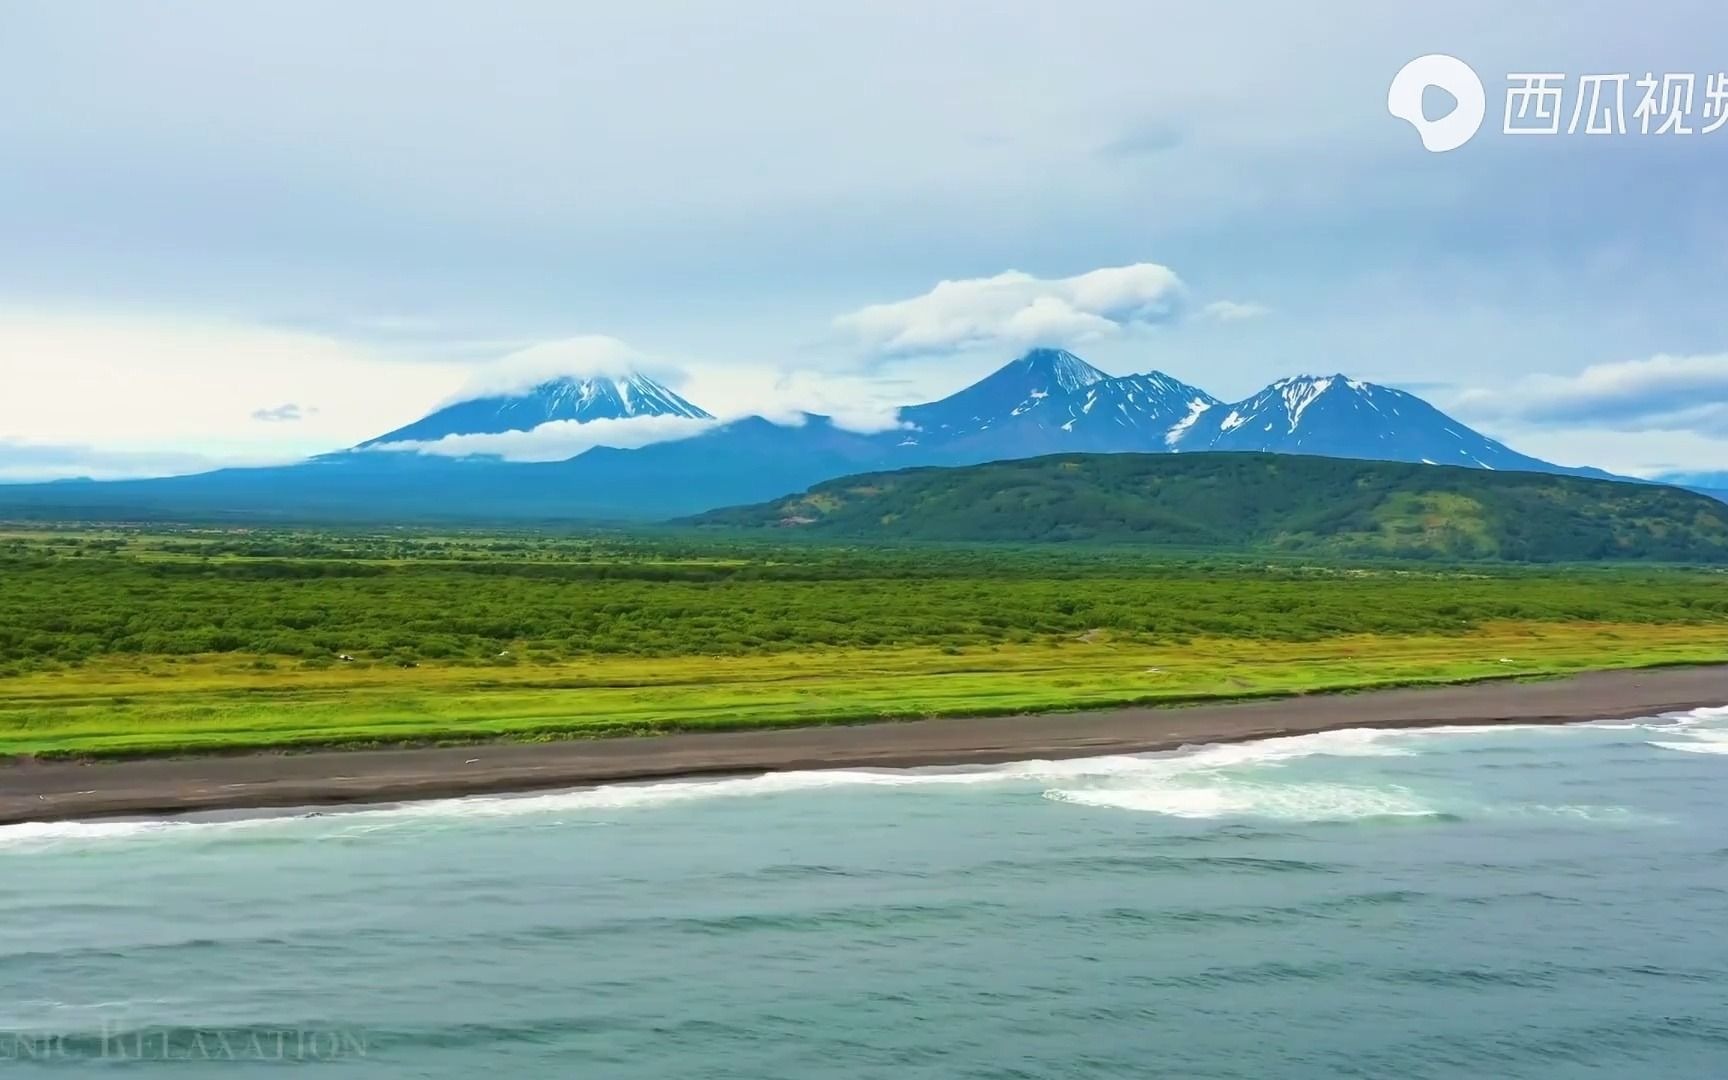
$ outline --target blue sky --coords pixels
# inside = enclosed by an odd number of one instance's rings
[[[274,460],[348,444],[408,421],[522,350],[634,356],[719,414],[823,409],[869,422],[889,406],[947,394],[1045,334],[1115,373],[1159,368],[1229,399],[1289,373],[1338,371],[1411,388],[1527,453],[1639,472],[1728,468],[1728,128],[1710,135],[1512,138],[1497,130],[1506,72],[1695,72],[1728,71],[1728,15],[1711,3],[1444,5],[937,2],[394,3],[0,0],[0,458],[0,477],[180,470],[213,461]],[[1487,84],[1489,124],[1463,149],[1432,155],[1386,108],[1386,86],[1405,61],[1435,51],[1464,58]],[[1139,267],[1105,302],[1074,298],[1089,273]]]

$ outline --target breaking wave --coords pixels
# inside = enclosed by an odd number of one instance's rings
[[[1167,815],[1180,818],[1257,817],[1311,822],[1396,817],[1442,817],[1451,816],[1403,788],[1374,788],[1329,784],[1286,784],[1218,783],[1203,787],[1171,786],[1129,789],[1054,790],[1045,794],[1054,801]]]
[[[1648,741],[1650,746],[1662,749],[1697,754],[1728,755],[1728,729],[1710,722],[1728,720],[1728,708],[1713,708],[1668,715],[1648,724],[1625,726],[1666,736],[1666,738]]]
[[[1292,821],[1326,821],[1407,818],[1451,819],[1485,810],[1423,793],[1420,783],[1284,776],[1287,767],[1336,759],[1413,758],[1467,748],[1476,739],[1516,749],[1516,739],[1531,732],[1639,731],[1662,736],[1649,746],[1698,754],[1728,754],[1728,729],[1712,723],[1728,720],[1728,707],[1632,721],[1559,727],[1512,725],[1402,729],[1349,729],[1244,742],[1202,745],[1168,753],[1030,761],[994,766],[800,771],[714,779],[617,784],[539,794],[466,797],[328,811],[234,817],[28,823],[0,827],[0,852],[71,843],[230,836],[243,831],[294,838],[341,838],[443,820],[548,817],[560,825],[605,824],[613,814],[660,809],[698,801],[791,795],[848,789],[905,789],[1010,785],[1032,788],[1051,802],[1190,818],[1253,817]],[[1529,806],[1503,810],[1608,821],[1627,812],[1617,807]]]

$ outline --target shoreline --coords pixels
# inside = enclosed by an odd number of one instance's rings
[[[601,784],[823,769],[946,766],[1168,751],[1191,745],[1239,742],[1343,729],[1574,723],[1624,719],[1728,705],[1728,665],[1602,671],[1531,682],[1498,681],[1192,705],[592,739],[534,743],[496,742],[453,746],[86,761],[0,763],[0,825],[95,818],[173,816],[207,811],[331,807],[549,790]]]

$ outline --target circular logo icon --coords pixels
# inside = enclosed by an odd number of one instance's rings
[[[1387,106],[1390,114],[1410,123],[1416,130],[1426,150],[1437,153],[1453,150],[1467,143],[1478,130],[1484,117],[1486,100],[1483,85],[1474,70],[1460,59],[1446,54],[1428,54],[1410,61],[1395,75],[1388,92]],[[1451,112],[1431,121],[1424,116],[1423,97],[1430,86],[1439,88],[1451,96],[1455,104]]]

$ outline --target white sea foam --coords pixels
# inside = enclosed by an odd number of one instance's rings
[[[1671,824],[1673,819],[1623,806],[1582,804],[1523,804],[1493,809],[1495,816],[1512,817],[1545,817],[1606,824]]]
[[[334,812],[240,818],[30,823],[0,826],[0,853],[63,843],[200,836],[259,826],[312,827],[323,837],[353,836],[428,820],[546,816],[659,808],[693,801],[762,796],[850,787],[892,787],[997,783],[1030,778],[1046,770],[1056,774],[1109,771],[1113,763],[1133,761],[1128,758],[1099,758],[1073,762],[1030,762],[1000,767],[902,770],[821,770],[774,773],[712,780],[625,783],[538,794],[466,797],[403,803]]]
[[[132,838],[184,827],[184,823],[168,821],[134,821],[98,822],[69,821],[65,822],[29,822],[0,826],[0,848],[14,846],[30,846],[69,840],[87,840]]]
[[[595,815],[667,807],[694,801],[751,797],[850,788],[895,788],[1010,784],[1037,785],[1053,801],[1192,817],[1247,815],[1319,820],[1441,813],[1404,788],[1295,782],[1259,782],[1255,774],[1310,758],[1406,757],[1433,751],[1435,738],[1579,729],[1542,726],[1503,725],[1409,729],[1349,729],[1236,743],[1201,745],[1170,753],[1026,761],[1002,765],[886,770],[820,770],[713,779],[621,784],[529,795],[481,796],[386,805],[314,816],[263,816],[242,818],[36,823],[0,826],[0,852],[101,841],[218,836],[235,830],[267,826],[306,832],[309,839],[350,837],[438,819],[531,817],[604,819]],[[1728,718],[1728,707],[1657,717],[1625,726],[1669,734],[1683,732],[1696,742],[1651,744],[1696,753],[1728,753],[1728,730],[1703,726]]]
[[[1206,745],[1178,756],[1152,760],[1161,765],[1192,769],[1263,766],[1311,757],[1393,757],[1410,756],[1417,751],[1399,741],[1404,732],[1384,729],[1359,728],[1274,738],[1250,742]]]
[[[1055,801],[1187,818],[1252,817],[1311,822],[1353,820],[1391,816],[1410,817],[1433,816],[1443,812],[1403,787],[1380,788],[1318,783],[1268,784],[1220,782],[1202,786],[1171,784],[1132,788],[1107,788],[1048,791],[1045,796]]]
[[[1308,821],[1350,820],[1385,816],[1427,816],[1441,812],[1403,787],[1291,781],[1259,778],[1307,758],[1405,757],[1416,753],[1399,732],[1377,729],[1348,729],[1243,743],[1207,745],[1179,754],[1131,758],[1134,767],[1072,777],[1099,781],[1086,786],[1060,785],[1044,792],[1045,797],[1058,802],[1187,818],[1254,817]]]
[[[1711,707],[1706,708],[1661,714],[1654,716],[1623,721],[1601,721],[1577,726],[1606,730],[1631,730],[1670,731],[1699,727],[1710,728],[1728,720],[1728,707]]]
[[[1406,786],[1373,781],[1353,782],[1317,781],[1298,776],[1282,779],[1278,770],[1306,759],[1333,757],[1399,757],[1444,752],[1464,738],[1502,739],[1527,733],[1578,732],[1582,726],[1524,725],[1474,725],[1410,729],[1355,729],[1245,743],[1205,746],[1180,755],[1142,758],[1135,769],[1118,771],[1089,785],[1061,784],[1045,792],[1045,797],[1057,802],[1186,818],[1254,817],[1293,821],[1325,822],[1394,817],[1489,816],[1536,816],[1611,824],[1650,820],[1625,807],[1585,805],[1484,805],[1428,795]],[[1728,731],[1699,730],[1701,737],[1724,740],[1709,744],[1728,753]],[[1701,719],[1688,713],[1684,717],[1652,718],[1651,723],[1696,725]],[[1713,710],[1714,715],[1728,716],[1728,710]]]
[[[179,819],[31,822],[0,826],[0,855],[11,850],[96,841],[125,841],[153,838],[186,837],[208,834],[211,830],[232,831],[264,828],[305,820],[304,816],[278,816],[250,816],[217,820]]]
[[[1728,720],[1728,708],[1714,708],[1676,714],[1661,718],[1665,723],[1648,725],[1644,730],[1668,737],[1648,742],[1651,747],[1696,754],[1728,755],[1728,728],[1721,725]]]
[[[355,819],[463,817],[499,817],[655,808],[693,801],[806,792],[847,788],[949,786],[1076,781],[1270,765],[1311,756],[1403,756],[1412,752],[1384,741],[1390,731],[1346,730],[1245,743],[1208,745],[1167,754],[1117,755],[1056,760],[1033,760],[994,766],[870,770],[850,769],[785,772],[711,780],[691,780],[615,785],[531,795],[471,797],[413,803],[344,815]]]
[[[887,770],[829,770],[779,773],[715,780],[620,785],[528,796],[470,798],[405,805],[386,812],[397,817],[489,817],[645,809],[692,801],[852,788],[887,787],[964,786],[994,784],[1065,785],[1088,782],[1155,784],[1177,775],[1272,767],[1311,756],[1352,757],[1406,756],[1414,752],[1389,738],[1398,733],[1372,729],[1353,729],[1240,743],[1206,745],[1171,753],[1027,761],[994,766]]]
[[[692,801],[793,793],[845,787],[896,787],[923,784],[973,784],[1002,780],[992,769],[937,771],[907,770],[830,770],[783,772],[716,780],[618,784],[533,795],[472,797],[405,804],[384,810],[356,812],[355,816],[430,817],[493,817],[589,810],[624,810],[665,806]]]
[[[1718,741],[1677,742],[1673,741],[1651,741],[1649,745],[1659,748],[1690,753],[1719,755],[1728,754],[1728,742]]]
[[[183,999],[147,997],[85,1003],[67,1002],[51,999],[26,999],[9,1002],[9,1011],[0,1014],[0,1031],[60,1030],[69,1025],[99,1027],[105,1022],[111,1023],[123,1018],[134,1017],[140,1009],[156,1009],[161,1006],[184,1007]]]

